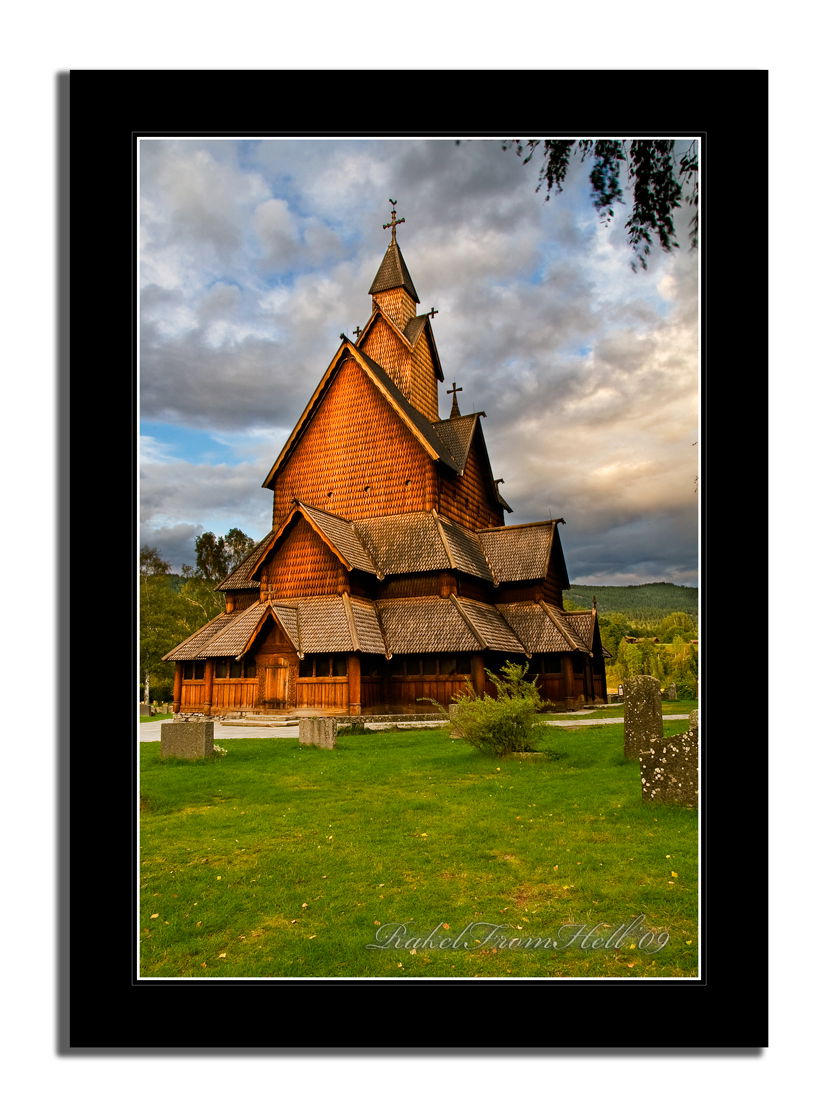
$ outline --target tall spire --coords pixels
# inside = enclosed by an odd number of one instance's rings
[[[452,389],[447,390],[447,394],[452,394],[452,401],[451,410],[449,418],[460,417],[461,414],[457,399],[457,393],[463,390],[461,387],[457,387],[456,382],[452,382]]]
[[[419,298],[396,239],[396,225],[406,222],[404,218],[396,219],[396,200],[389,199],[392,206],[391,221],[383,225],[383,229],[391,228],[391,240],[371,287],[369,293],[373,295],[386,291],[403,288],[415,303],[420,302]]]

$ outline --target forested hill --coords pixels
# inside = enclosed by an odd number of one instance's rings
[[[567,608],[590,608],[592,596],[596,596],[598,613],[605,614],[620,613],[639,620],[658,620],[678,611],[698,616],[698,587],[679,586],[669,583],[653,583],[633,586],[603,586],[573,585],[563,593]]]

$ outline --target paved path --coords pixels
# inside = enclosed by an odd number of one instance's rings
[[[299,734],[298,727],[256,726],[240,726],[225,722],[215,722],[214,739],[297,738]],[[610,725],[623,723],[623,717],[607,718],[588,718],[583,716],[576,720],[550,720],[546,724],[567,728],[581,728],[593,725]],[[173,719],[169,719],[162,721],[139,723],[139,740],[143,742],[160,740],[160,726]],[[689,720],[689,714],[663,715],[663,720]],[[425,722],[421,724],[427,727],[446,724],[441,722]],[[392,728],[392,724],[380,723],[380,729]]]

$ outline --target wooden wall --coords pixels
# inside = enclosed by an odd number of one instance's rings
[[[294,498],[349,519],[430,509],[435,482],[432,459],[353,360],[346,360],[341,367],[287,463],[274,480],[274,528],[280,526],[289,515]]]
[[[473,530],[504,525],[503,511],[494,498],[494,485],[481,460],[482,456],[478,451],[478,436],[473,439],[462,477],[454,476],[440,468],[438,474],[439,512]]]
[[[309,596],[340,593],[348,588],[348,577],[346,569],[307,521],[300,517],[292,526],[270,558],[261,569],[262,597],[276,599],[286,597]]]

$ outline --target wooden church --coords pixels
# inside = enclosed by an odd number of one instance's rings
[[[391,239],[372,284],[371,316],[353,341],[342,335],[339,347],[263,484],[273,491],[273,529],[219,586],[226,609],[163,658],[175,662],[174,711],[214,714],[279,710],[320,713],[430,712],[422,697],[449,704],[470,680],[479,693],[487,688],[486,668],[496,671],[508,660],[528,660],[544,696],[560,709],[571,699],[606,701],[604,661],[596,612],[564,612],[562,593],[569,583],[556,520],[504,526],[504,514],[510,510],[493,475],[481,426],[485,412],[461,415],[454,382],[449,417],[439,417],[438,387],[444,379],[429,314],[417,314],[418,295],[397,241],[395,208],[390,221]]]

